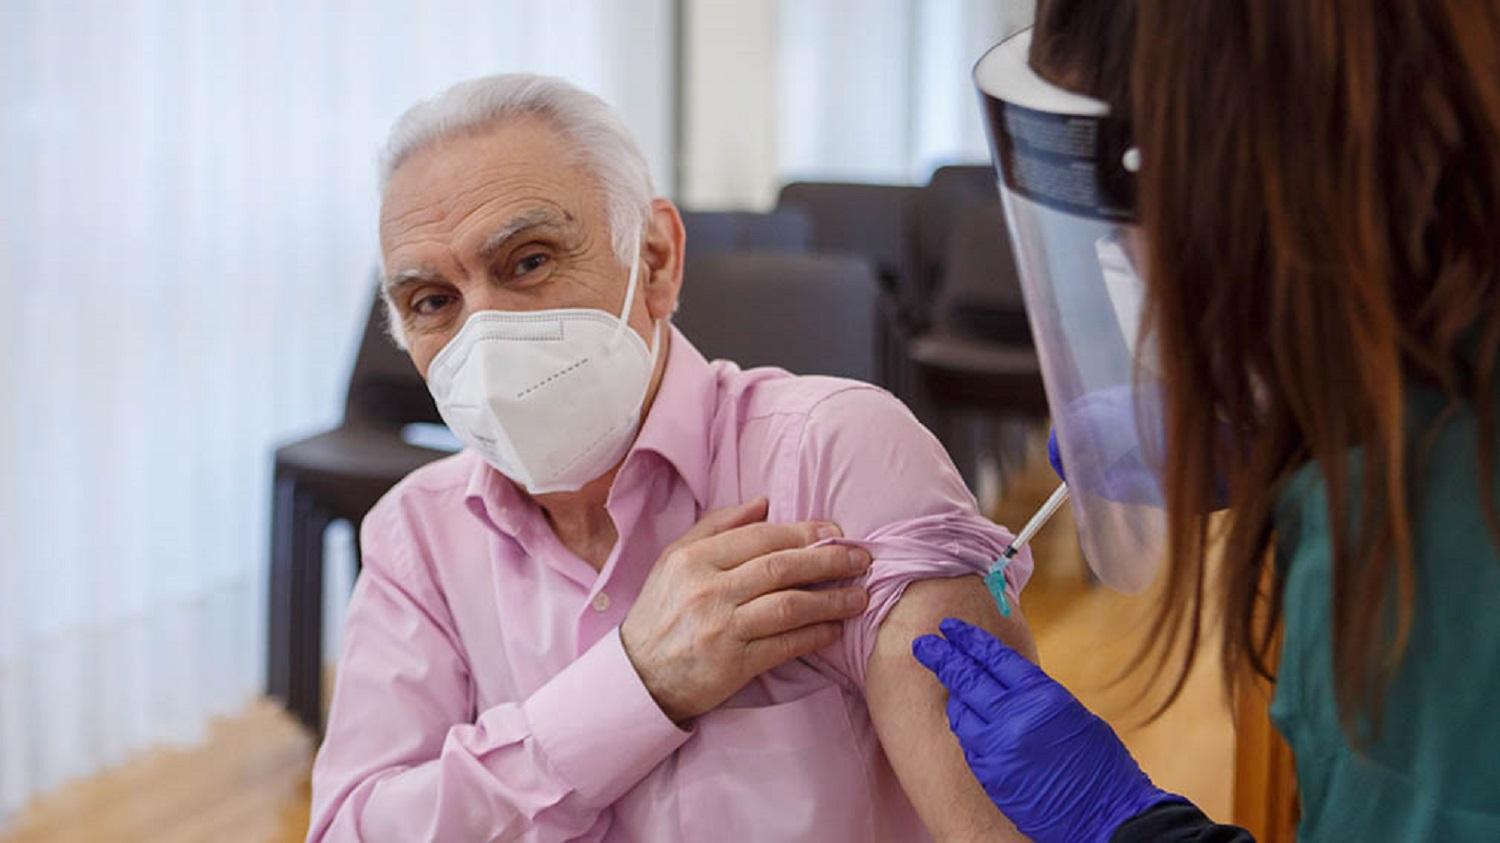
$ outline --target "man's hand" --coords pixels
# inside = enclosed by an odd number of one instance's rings
[[[717,706],[762,672],[835,643],[842,633],[842,621],[864,612],[869,597],[860,586],[807,591],[803,586],[861,576],[872,562],[867,551],[841,546],[807,547],[819,541],[841,535],[837,526],[824,522],[766,524],[767,501],[759,500],[710,512],[661,555],[620,629],[625,650],[648,690],[667,716],[681,724]]]

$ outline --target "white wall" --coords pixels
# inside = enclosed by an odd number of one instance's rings
[[[773,203],[777,181],[778,92],[778,3],[762,0],[683,0],[684,54],[682,183],[679,197],[685,206],[698,209],[729,207],[767,208]]]

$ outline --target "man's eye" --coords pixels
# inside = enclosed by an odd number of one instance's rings
[[[445,294],[432,294],[419,297],[413,301],[411,307],[413,312],[419,315],[429,315],[436,312],[452,301],[452,296]]]
[[[536,253],[522,258],[516,263],[513,275],[520,276],[525,275],[538,269],[545,265],[550,259],[548,255],[544,253]]]

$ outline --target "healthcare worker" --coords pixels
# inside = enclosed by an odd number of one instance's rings
[[[1500,841],[1500,481],[1500,372],[1500,1],[1428,0],[1139,3],[1116,0],[1042,0],[1035,28],[997,45],[975,69],[1084,555],[1104,583],[1135,591],[1163,576],[1162,606],[1149,638],[1159,646],[1218,624],[1227,677],[1275,666],[1272,717],[1296,755],[1301,841]],[[1186,800],[1154,787],[1109,727],[1042,671],[982,631],[950,621],[913,650],[950,690],[949,720],[980,783],[1020,830],[1038,841],[1248,840],[1243,829],[1214,825]]]

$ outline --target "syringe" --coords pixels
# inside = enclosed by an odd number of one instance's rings
[[[985,583],[1003,616],[1009,616],[1010,608],[1005,596],[1006,583],[1003,574],[1004,569],[1008,564],[1030,541],[1068,499],[1069,491],[1066,482],[1060,484],[993,563],[985,578]]]

